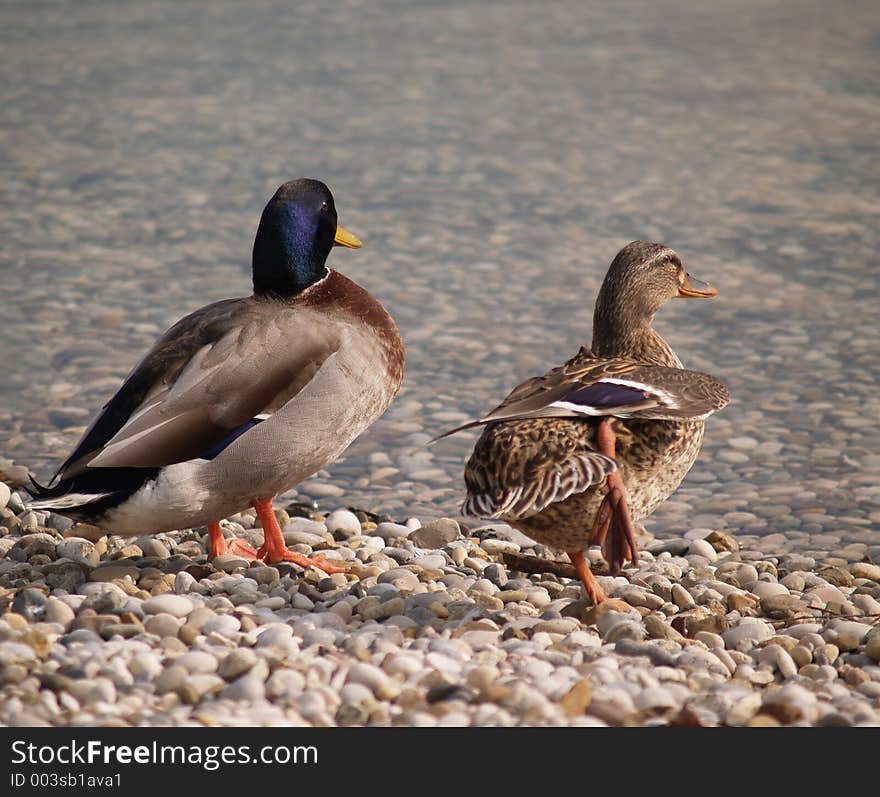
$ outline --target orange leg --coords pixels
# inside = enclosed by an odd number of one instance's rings
[[[598,604],[606,599],[607,595],[592,572],[582,551],[569,551],[568,554],[576,570],[584,585],[586,592],[594,604]]]
[[[210,539],[210,559],[220,556],[230,554],[249,561],[253,561],[258,558],[256,550],[246,541],[238,538],[233,538],[228,543],[222,533],[219,522],[209,524],[208,528]]]
[[[264,500],[254,499],[253,505],[261,521],[264,532],[264,544],[256,553],[256,557],[268,563],[275,563],[283,561],[289,561],[304,567],[314,566],[328,573],[341,573],[346,572],[346,568],[335,565],[323,557],[308,557],[302,554],[291,551],[285,545],[282,532],[274,513],[271,499]]]
[[[218,556],[221,556],[227,553],[228,549],[225,538],[223,536],[219,522],[209,524],[208,528],[210,540],[210,549],[209,558],[212,559]]]
[[[613,573],[617,573],[626,561],[630,560],[634,565],[638,563],[637,548],[634,537],[634,530],[629,513],[625,495],[625,488],[619,470],[606,477],[608,490],[597,512],[591,531],[591,542],[600,545]],[[609,457],[615,458],[615,443],[616,439],[609,420],[605,419],[599,425],[597,432],[597,440],[599,451]]]

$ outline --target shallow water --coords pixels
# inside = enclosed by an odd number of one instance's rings
[[[654,516],[650,529],[659,536],[704,526],[765,535],[769,545],[871,552],[880,522],[880,401],[875,390],[880,364],[876,340],[880,97],[880,20],[873,2],[846,2],[829,15],[823,3],[697,2],[420,3],[354,2],[290,4],[270,3],[5,4],[1,9],[0,270],[3,282],[0,453],[47,476],[153,339],[182,314],[213,300],[249,292],[249,250],[262,206],[280,182],[298,176],[320,177],[334,190],[342,223],[365,240],[363,251],[334,251],[330,262],[383,300],[402,328],[409,349],[406,385],[394,408],[328,470],[298,491],[322,504],[370,507],[396,516],[454,514],[462,496],[461,470],[475,436],[467,432],[426,449],[427,438],[493,406],[519,381],[562,361],[590,339],[593,298],[609,263],[622,244],[639,237],[674,246],[692,273],[720,288],[713,302],[672,302],[656,323],[688,366],[710,371],[729,382],[734,401],[709,423],[703,455],[678,492]]]

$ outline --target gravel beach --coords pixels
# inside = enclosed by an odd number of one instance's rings
[[[504,563],[512,555],[521,568],[553,554],[503,524],[466,526],[452,519],[389,518],[341,509],[320,515],[297,503],[278,513],[288,545],[346,563],[348,573],[331,575],[290,565],[251,565],[230,556],[206,563],[204,529],[132,539],[96,535],[95,527],[76,525],[57,515],[26,510],[18,493],[0,486],[0,723],[11,725],[176,725],[614,726],[629,725],[764,726],[880,725],[880,566],[865,561],[864,549],[849,546],[820,555],[794,551],[771,556],[765,536],[740,536],[695,527],[683,538],[649,542],[638,567],[599,579],[611,598],[596,608],[584,602],[581,585],[557,562],[558,573],[524,573]],[[258,544],[262,533],[244,512],[224,524],[226,530]]]

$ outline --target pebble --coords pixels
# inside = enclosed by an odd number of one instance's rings
[[[216,657],[206,652],[195,650],[184,653],[175,659],[175,664],[184,668],[190,673],[212,673],[216,671],[218,667],[218,663]]]
[[[248,648],[236,648],[225,656],[219,666],[218,673],[222,678],[228,681],[232,681],[252,669],[258,660],[257,656],[253,651]]]
[[[160,613],[148,617],[144,622],[144,630],[159,637],[176,636],[182,624],[182,620],[179,618],[167,613]]]
[[[458,522],[450,518],[442,518],[424,524],[409,534],[409,538],[416,547],[428,549],[439,549],[459,538],[461,533]]]
[[[43,617],[46,622],[57,623],[66,629],[75,617],[75,612],[70,606],[59,599],[54,597],[49,597],[46,603],[45,609]]]
[[[737,650],[751,649],[756,643],[770,638],[775,633],[773,628],[768,622],[752,618],[744,618],[738,625],[721,633],[726,649]]]
[[[158,614],[162,613],[181,618],[186,617],[193,609],[192,601],[186,597],[169,593],[162,593],[143,602],[143,611],[149,614]]]
[[[343,509],[339,509],[334,511],[326,518],[325,523],[327,529],[331,534],[340,535],[347,538],[362,533],[361,524],[358,518],[353,512]]]
[[[719,558],[715,548],[706,539],[696,539],[691,541],[688,546],[688,553],[698,555],[704,557],[710,562],[715,562]]]
[[[95,544],[88,540],[83,538],[71,537],[58,542],[56,548],[59,558],[65,558],[77,562],[81,562],[86,564],[91,567],[96,567],[99,561],[99,556]]]
[[[223,698],[236,701],[245,701],[254,702],[264,699],[265,695],[265,683],[259,678],[250,674],[246,674],[231,683],[223,689],[220,695]]]
[[[284,702],[292,702],[303,693],[306,683],[305,678],[301,673],[291,669],[283,668],[275,671],[267,680],[265,690],[266,695],[269,699]]]
[[[400,524],[388,522],[379,523],[375,530],[375,534],[380,537],[386,542],[391,542],[399,538],[407,538],[412,530],[408,526]]]
[[[680,609],[685,610],[692,609],[697,605],[689,592],[679,584],[674,584],[671,593],[672,600]]]

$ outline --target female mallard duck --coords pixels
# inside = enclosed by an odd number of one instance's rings
[[[52,510],[127,536],[208,524],[212,557],[231,551],[242,558],[316,565],[331,573],[340,570],[321,558],[310,559],[287,549],[272,507],[272,499],[334,460],[386,410],[401,386],[405,357],[400,334],[389,314],[370,293],[324,264],[334,244],[357,249],[362,242],[339,225],[331,191],[320,181],[302,179],[282,184],[263,211],[253,249],[253,296],[212,303],[181,319],[159,339],[96,418],[47,488],[34,482],[34,508]],[[253,505],[264,528],[264,543],[258,552],[240,538],[225,542],[218,521]]]
[[[592,349],[582,348],[570,361],[516,387],[503,403],[486,416],[461,428],[486,424],[464,471],[468,493],[462,509],[463,514],[502,519],[540,543],[566,550],[594,603],[607,597],[585,561],[584,548],[598,543],[615,573],[626,560],[638,561],[631,521],[646,517],[677,488],[700,452],[705,418],[729,403],[726,385],[708,374],[683,369],[680,360],[652,326],[654,314],[671,297],[713,297],[718,291],[688,275],[674,250],[658,244],[635,241],[621,250],[611,265],[595,304]]]

